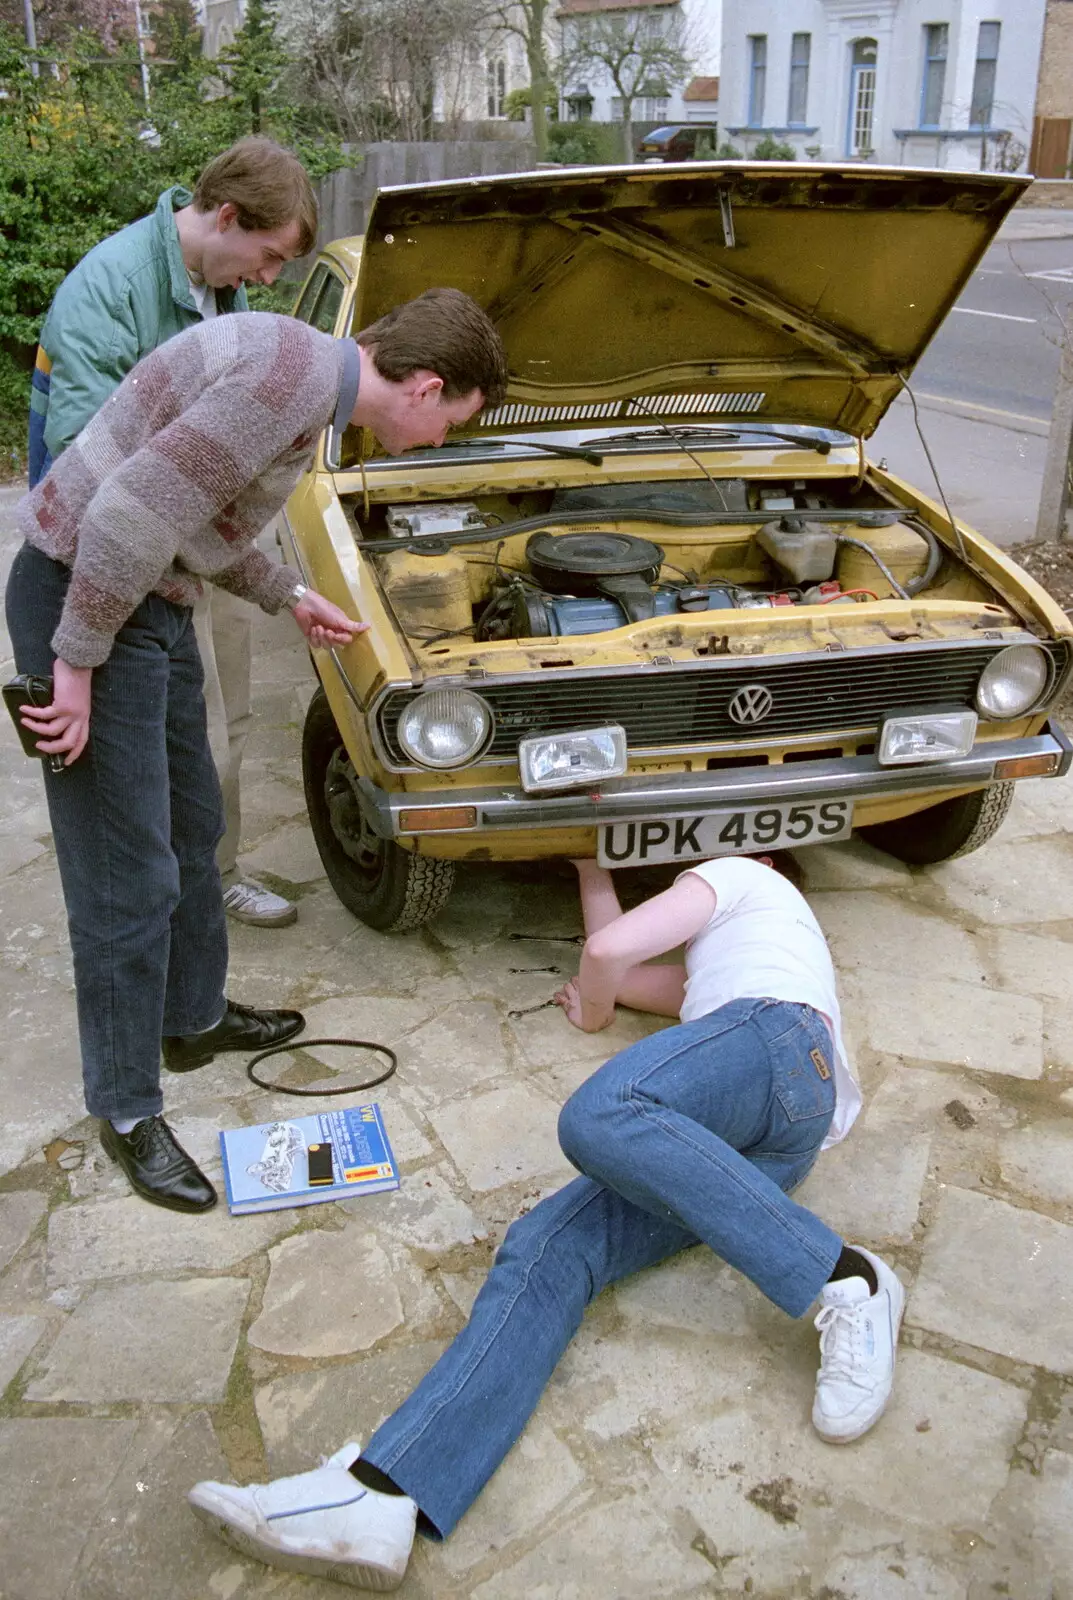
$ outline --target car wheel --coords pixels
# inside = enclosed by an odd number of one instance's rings
[[[437,914],[447,902],[454,882],[454,863],[416,855],[381,837],[368,825],[351,787],[354,772],[324,692],[319,687],[308,708],[303,731],[303,775],[307,808],[316,845],[333,890],[347,909],[369,926],[383,932],[404,932],[417,928]]]
[[[1013,782],[998,782],[985,789],[951,799],[906,817],[857,829],[861,838],[910,865],[929,865],[958,858],[979,848],[995,834],[1004,820],[1013,798]]]

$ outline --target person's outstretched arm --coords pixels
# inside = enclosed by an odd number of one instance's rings
[[[644,967],[643,963],[674,948],[694,936],[709,920],[717,904],[714,890],[696,874],[687,874],[666,891],[630,911],[608,919],[590,933],[584,948],[578,978],[567,983],[556,997],[572,1024],[587,1032],[599,1031],[611,1023],[616,1002],[660,1015],[678,1016],[683,1001],[686,973],[682,965]],[[618,901],[611,882],[600,886],[590,870],[590,882],[582,881],[582,899],[588,932],[588,905],[599,911]]]
[[[571,860],[578,873],[584,930],[588,938],[623,915],[611,872],[591,858],[579,858]]]

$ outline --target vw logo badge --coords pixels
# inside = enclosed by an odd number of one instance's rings
[[[742,687],[732,698],[728,707],[730,718],[740,725],[751,725],[759,723],[769,715],[773,705],[773,695],[764,685],[751,684]]]

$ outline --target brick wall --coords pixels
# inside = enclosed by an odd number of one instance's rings
[[[1073,209],[1073,180],[1037,180],[1026,192],[1019,204],[1020,207],[1028,207],[1048,209]]]
[[[1073,117],[1073,0],[1048,0],[1041,60],[1039,84],[1035,113],[1037,117]]]

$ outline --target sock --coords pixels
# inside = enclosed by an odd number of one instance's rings
[[[861,1277],[866,1281],[873,1296],[878,1292],[878,1281],[874,1270],[870,1262],[852,1247],[844,1245],[839,1258],[827,1281],[835,1281],[853,1277]]]
[[[117,1133],[121,1135],[128,1135],[134,1128],[139,1120],[145,1120],[136,1118],[109,1118],[111,1124]]]
[[[406,1493],[385,1473],[360,1456],[347,1470],[365,1487],[374,1491],[393,1496],[402,1496]]]

